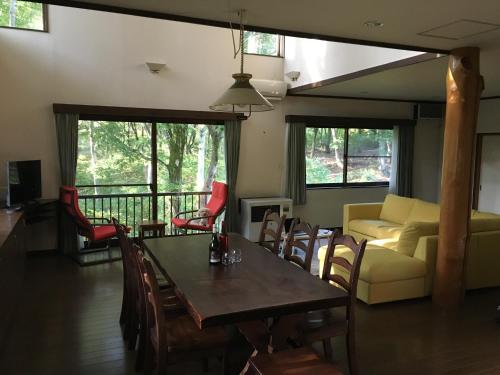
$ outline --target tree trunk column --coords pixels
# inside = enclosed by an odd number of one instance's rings
[[[437,263],[434,284],[433,301],[435,305],[446,310],[458,308],[463,300],[465,285],[465,262],[469,241],[469,226],[471,209],[472,177],[472,171],[474,156],[474,142],[476,132],[480,93],[483,89],[483,81],[479,71],[479,48],[468,47],[453,50],[450,56],[447,77],[447,101],[444,138],[440,218]]]

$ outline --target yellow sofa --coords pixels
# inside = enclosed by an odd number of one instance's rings
[[[344,233],[352,235],[358,240],[365,238],[369,240],[361,267],[358,288],[358,298],[369,304],[421,297],[431,294],[437,251],[439,220],[439,205],[416,199],[401,197],[389,194],[383,203],[349,204],[344,206]],[[500,215],[482,212],[472,211],[470,252],[467,258],[466,273],[466,289],[472,289],[495,286],[500,286]],[[321,272],[326,246],[319,250],[320,268]],[[351,255],[347,249],[338,248],[338,251],[347,257]],[[331,272],[346,273],[342,268],[334,267]]]

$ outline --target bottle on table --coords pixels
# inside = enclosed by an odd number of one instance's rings
[[[218,235],[216,226],[214,224],[213,228],[213,232],[211,241],[209,247],[209,263],[212,264],[217,264],[221,262],[221,248]]]

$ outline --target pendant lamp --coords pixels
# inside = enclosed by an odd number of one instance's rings
[[[240,31],[239,52],[241,56],[240,73],[236,73],[232,75],[235,81],[232,86],[227,89],[209,108],[214,111],[229,112],[242,112],[250,114],[253,112],[259,112],[273,110],[273,105],[266,99],[254,88],[250,82],[252,75],[248,73],[244,73],[244,37],[243,16],[244,10],[239,10],[240,20]],[[235,51],[235,56],[237,55],[237,51]]]

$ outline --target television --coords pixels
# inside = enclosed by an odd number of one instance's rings
[[[22,206],[27,203],[41,197],[41,160],[28,160],[26,161],[9,161],[7,167],[7,181],[8,185],[7,200],[7,207],[18,206]]]

